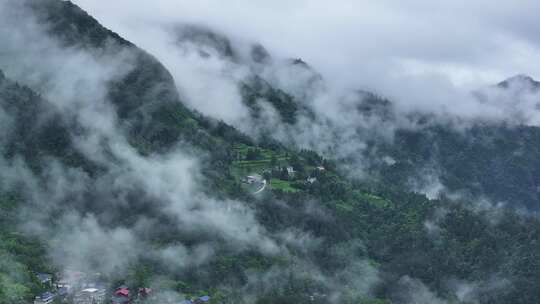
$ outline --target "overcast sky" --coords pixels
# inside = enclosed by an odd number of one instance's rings
[[[146,31],[153,26],[178,22],[201,23],[216,28],[236,38],[259,41],[273,53],[285,57],[300,57],[316,68],[330,81],[341,86],[366,88],[391,95],[399,94],[391,90],[398,83],[412,83],[408,90],[413,91],[426,79],[436,79],[438,85],[469,89],[494,83],[513,75],[524,73],[540,79],[540,19],[536,16],[540,9],[540,1],[520,0],[501,2],[482,0],[467,1],[463,0],[442,1],[420,0],[401,1],[381,0],[376,1],[356,0],[323,1],[319,0],[274,0],[270,1],[252,0],[113,0],[74,0],[106,26],[146,49],[152,41]]]

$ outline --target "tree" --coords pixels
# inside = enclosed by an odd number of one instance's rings
[[[276,155],[274,154],[272,154],[270,164],[271,168],[273,168],[277,166],[278,165],[278,161]]]
[[[261,153],[259,149],[255,148],[249,148],[247,151],[246,156],[246,160],[257,160],[261,158]]]
[[[290,163],[294,170],[298,172],[304,172],[305,170],[305,168],[300,158],[296,155],[292,155],[290,159]]]

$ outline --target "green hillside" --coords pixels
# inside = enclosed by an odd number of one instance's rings
[[[37,282],[36,273],[60,274],[73,255],[82,255],[86,272],[112,267],[105,273],[93,274],[106,285],[108,298],[117,286],[125,285],[133,290],[151,285],[157,298],[136,298],[143,303],[180,303],[180,299],[163,300],[169,293],[189,298],[209,295],[212,303],[400,303],[404,294],[420,292],[411,282],[418,282],[443,303],[535,303],[540,296],[540,220],[533,216],[524,216],[513,208],[478,208],[477,196],[485,195],[495,200],[515,201],[532,208],[536,207],[538,128],[484,125],[459,133],[437,125],[414,131],[399,130],[393,143],[373,143],[369,148],[395,159],[394,165],[372,164],[373,179],[354,179],[343,171],[347,160],[324,157],[316,152],[268,139],[254,139],[227,125],[189,109],[183,104],[170,72],[154,57],[109,30],[69,1],[47,0],[23,2],[48,27],[46,32],[69,48],[104,56],[125,51],[134,55],[133,67],[122,78],[107,82],[107,98],[118,124],[102,136],[81,118],[62,111],[56,102],[0,72],[0,117],[7,117],[8,132],[1,133],[0,146],[2,173],[0,203],[0,303],[27,303],[49,288]],[[244,99],[256,114],[256,100],[262,96],[278,109],[284,123],[294,125],[299,112],[305,111],[287,93],[266,83],[245,86]],[[451,190],[468,189],[471,193],[458,199],[443,195],[435,200],[411,191],[407,180],[432,163],[437,164],[443,184]],[[374,96],[370,102],[360,105],[357,110],[389,120],[394,119],[389,102],[379,103]],[[266,187],[250,185],[246,178],[258,174]],[[471,291],[461,298],[456,286],[467,286]],[[177,179],[182,182],[172,186],[153,183]],[[82,231],[87,239],[71,237],[71,231]],[[110,243],[102,243],[102,234],[111,233]]]

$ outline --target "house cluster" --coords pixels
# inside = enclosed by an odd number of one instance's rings
[[[207,295],[192,299],[187,299],[179,303],[180,304],[201,304],[208,303],[210,300],[211,299],[210,296]]]
[[[95,286],[91,287],[85,288],[75,293],[73,299],[73,303],[78,304],[95,304],[104,303],[106,298],[106,289],[102,286]]]
[[[47,304],[51,303],[56,299],[59,294],[64,292],[64,289],[60,290],[56,290],[53,286],[53,275],[45,273],[37,273],[36,276],[37,281],[47,290],[41,294],[35,297],[34,304]]]
[[[138,289],[136,293],[132,293],[128,286],[123,285],[118,287],[117,287],[113,294],[112,294],[110,303],[115,304],[129,304],[136,303],[142,301],[152,295],[152,289],[144,287]]]
[[[261,175],[257,174],[251,174],[253,175],[248,175],[243,178],[242,182],[246,184],[253,190],[254,190],[253,194],[255,194],[261,192],[265,189],[267,182]],[[258,188],[255,190],[254,186]]]
[[[247,175],[243,180],[244,183],[251,184],[261,183],[263,179],[262,176],[261,176],[257,174],[252,174],[254,175]]]
[[[44,273],[40,273],[36,274],[36,278],[47,291],[35,297],[34,304],[48,304],[58,300],[61,302],[67,302],[71,299],[74,304],[91,304],[104,303],[106,291],[105,284],[99,282],[99,274],[88,275],[84,273],[75,271],[66,271],[66,272],[55,275]]]
[[[54,293],[47,291],[36,297],[34,301],[34,304],[47,304],[51,303],[56,299],[56,295]]]
[[[287,166],[286,169],[287,173],[290,178],[295,176],[296,171],[294,169],[292,166]],[[311,184],[312,184],[317,181],[317,177],[313,176],[308,176],[305,180],[306,183]],[[321,166],[318,166],[314,168],[316,171],[321,172],[325,171],[325,168]]]
[[[107,303],[116,304],[130,304],[138,302],[151,295],[152,291],[150,288],[139,288],[136,293],[132,294],[127,286],[120,286],[113,292],[110,298],[108,298],[107,287],[101,280],[101,275],[97,274],[89,275],[81,272],[71,271],[67,271],[56,275],[56,281],[52,274],[39,273],[35,275],[37,279],[47,291],[35,297],[34,304],[50,304],[56,301],[65,303],[82,304],[103,304]]]
[[[323,166],[319,166],[315,167],[307,177],[298,173],[293,166],[287,166],[283,167],[275,166],[277,167],[264,169],[262,173],[267,178],[273,177],[278,178],[283,180],[296,181],[303,182],[307,184],[314,184],[317,180],[317,176],[322,172],[327,171]],[[246,176],[243,181],[249,184],[260,182],[261,178],[260,175],[255,174]]]
[[[313,176],[308,176],[306,180],[306,181],[308,184],[312,184],[317,181],[317,178]],[[325,168],[322,166],[319,166],[315,167],[315,170],[319,172],[321,172],[325,171]]]

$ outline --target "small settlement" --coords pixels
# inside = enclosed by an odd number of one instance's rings
[[[187,299],[179,303],[180,304],[200,304],[207,303],[209,302],[211,298],[208,296],[201,296],[201,297],[193,299]]]
[[[305,190],[311,187],[316,187],[316,182],[323,176],[327,176],[333,174],[325,166],[331,163],[311,151],[303,150],[296,154],[291,154],[285,150],[268,149],[260,146],[252,146],[245,144],[238,144],[234,146],[235,154],[235,159],[231,166],[231,171],[233,176],[242,183],[242,187],[253,194],[258,194],[266,189],[275,190],[286,192],[295,192]]]
[[[122,285],[115,288],[110,288],[101,280],[101,276],[98,274],[89,275],[82,272],[72,271],[68,271],[63,273],[54,275],[42,273],[37,273],[36,278],[42,285],[45,291],[35,297],[34,304],[48,304],[55,303],[78,304],[133,304],[142,303],[153,295],[153,289],[146,287],[137,288],[134,292],[126,285]],[[182,301],[183,302],[172,302],[169,304],[179,304],[183,303],[198,304],[206,303],[210,301],[210,296],[205,295],[200,297]]]
[[[104,283],[99,281],[100,274],[89,275],[81,272],[73,271],[67,271],[56,275],[41,273],[36,274],[36,277],[46,291],[35,297],[34,304],[64,303],[91,304],[106,303],[106,288]]]
[[[258,194],[268,188],[284,192],[295,192],[316,186],[318,179],[325,177],[332,171],[322,166],[324,159],[310,156],[309,152],[305,152],[301,159],[292,157],[286,152],[275,153],[270,150],[243,145],[235,146],[236,158],[231,168],[233,174],[242,185],[253,194]],[[99,274],[90,274],[74,271],[68,271],[63,273],[54,275],[45,273],[36,273],[36,280],[40,282],[43,287],[43,292],[35,297],[34,304],[64,303],[69,304],[135,304],[144,302],[147,298],[151,298],[153,294],[152,288],[140,287],[133,290],[124,285],[115,287],[108,286],[102,279]],[[203,304],[212,301],[209,295],[187,299],[180,302],[168,302],[164,304]],[[311,301],[324,295],[313,294],[309,297]]]

